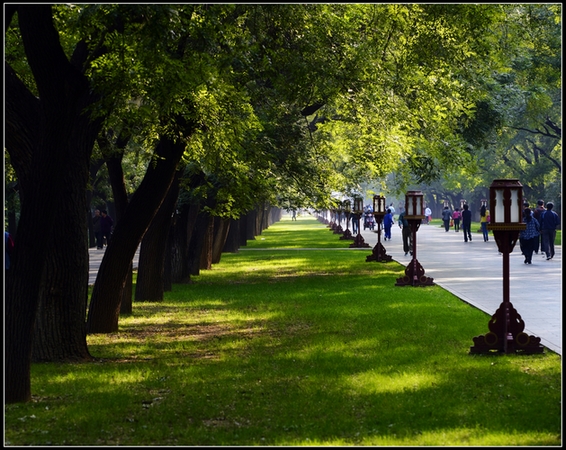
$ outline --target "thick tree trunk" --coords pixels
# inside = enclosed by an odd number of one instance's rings
[[[241,233],[240,228],[240,219],[230,219],[229,222],[228,231],[224,246],[223,247],[222,252],[237,253],[239,249],[240,245],[240,237]]]
[[[38,125],[37,140],[29,141],[34,148],[28,169],[24,169],[22,181],[29,175],[29,186],[22,187],[22,203],[18,233],[18,244],[14,251],[12,266],[6,280],[5,347],[5,402],[10,403],[31,400],[30,371],[33,341],[33,332],[41,293],[45,292],[47,276],[54,268],[51,262],[46,272],[49,247],[45,243],[46,236],[60,237],[59,210],[65,195],[66,171],[73,170],[84,171],[67,165],[71,161],[82,161],[87,168],[94,137],[101,123],[91,121],[84,111],[95,99],[86,79],[70,65],[60,45],[57,32],[53,26],[50,5],[18,5],[18,17],[25,51],[38,88],[41,105],[40,120],[33,124],[28,117],[13,117],[6,122],[15,123],[21,118],[30,128]],[[77,229],[71,229],[67,241],[58,242],[68,255],[86,253],[88,244],[84,229],[85,200],[81,200],[69,220]],[[87,283],[80,274],[71,280],[59,280],[72,283],[72,287],[51,285],[57,295],[63,293],[71,302],[63,301],[69,309],[86,299],[72,298],[86,288]],[[78,268],[73,264],[87,261],[84,267],[78,267],[79,273],[88,273],[88,260],[79,255],[78,259],[70,257],[57,267],[59,271],[76,272]],[[25,155],[17,164],[26,165]],[[23,111],[22,107],[6,111]],[[18,102],[13,96],[9,101]],[[72,180],[81,180],[80,175]]]
[[[177,173],[173,182],[164,200],[144,236],[141,244],[136,287],[135,294],[135,301],[162,301],[164,289],[164,265],[167,243],[173,215],[179,192],[179,178]]]
[[[106,137],[97,139],[104,156],[108,170],[109,178],[112,189],[115,210],[114,214],[115,222],[115,227],[125,212],[128,205],[128,197],[125,184],[122,163],[124,151],[130,138],[130,134],[126,136],[119,136],[115,144],[115,146],[118,152],[114,151],[109,141]],[[124,285],[120,307],[120,314],[131,314],[133,310],[132,304],[133,282],[133,263],[130,261],[130,267]]]
[[[208,229],[209,215],[204,212],[200,212],[197,217],[196,221],[191,233],[191,237],[189,242],[188,255],[188,259],[190,275],[197,276],[200,274],[201,260],[201,256],[203,251],[205,240],[205,236]]]
[[[203,247],[200,260],[200,269],[205,270],[210,270],[212,267],[212,254],[214,231],[214,217],[207,214],[208,216],[206,227],[204,234],[204,238]]]
[[[124,215],[115,227],[112,241],[107,248],[99,269],[88,312],[87,325],[87,333],[110,333],[118,330],[118,320],[124,285],[135,252],[151,221],[157,212],[172,182],[176,168],[182,156],[185,146],[183,142],[174,142],[163,136],[156,149],[156,159],[149,164],[145,177],[133,196]]]
[[[215,218],[213,245],[212,252],[212,264],[216,264],[220,263],[222,250],[224,248],[230,227],[230,220],[226,219],[217,218]]]

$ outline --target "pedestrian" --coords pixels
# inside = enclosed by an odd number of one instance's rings
[[[532,264],[532,256],[540,234],[540,226],[538,222],[534,217],[531,209],[527,207],[523,211],[523,221],[526,225],[526,229],[521,231],[519,236],[520,242],[520,246],[522,253],[525,257],[524,262],[526,264]]]
[[[545,210],[544,204],[544,200],[540,199],[537,201],[537,205],[533,212],[534,217],[538,220],[540,226],[541,224],[542,226],[541,220],[542,222],[542,214]],[[538,241],[537,245],[535,249],[535,253],[538,254],[540,249],[543,254],[544,252],[542,249],[542,234],[541,234]]]
[[[459,208],[455,208],[455,209],[452,215],[452,220],[453,218],[454,224],[455,232],[459,232],[460,227],[461,213],[459,210]]]
[[[391,210],[392,219],[394,222],[394,216],[396,211],[394,207],[393,208],[393,203],[390,203],[389,209]]]
[[[430,223],[432,219],[432,213],[431,209],[427,206],[425,209],[425,214],[427,221],[427,225],[430,224]]]
[[[547,261],[553,258],[555,254],[555,248],[554,243],[556,236],[556,230],[560,223],[559,217],[553,210],[554,203],[550,202],[546,202],[546,211],[542,213],[541,227],[542,239],[542,245],[541,250],[545,252]]]
[[[406,257],[408,253],[413,254],[412,249],[412,235],[411,228],[408,221],[405,217],[406,211],[402,211],[398,219],[398,224],[402,231],[403,250]]]
[[[452,215],[450,210],[448,206],[445,206],[443,211],[442,212],[442,219],[444,223],[444,227],[446,232],[448,232],[450,227],[450,222],[452,218]]]
[[[387,239],[391,240],[391,229],[394,222],[393,219],[392,213],[390,208],[388,208],[385,215],[383,219],[384,229],[384,240],[386,241]]]
[[[112,229],[113,223],[113,219],[108,215],[106,210],[102,210],[101,213],[100,226],[101,224],[101,244],[104,244],[104,239],[106,239],[106,246],[108,246],[110,242],[111,238]]]
[[[7,231],[5,231],[5,270],[9,270],[10,269],[11,261],[11,257],[14,247],[14,240],[11,234]]]
[[[101,228],[101,219],[100,210],[96,209],[94,213],[94,215],[92,219],[94,236],[95,236],[96,244],[97,249],[101,249],[103,248],[103,244]]]
[[[468,204],[464,204],[462,213],[461,211],[462,228],[464,235],[464,242],[472,241],[471,227],[472,215],[470,210]]]
[[[481,209],[480,210],[480,224],[483,235],[484,242],[490,241],[489,240],[489,238],[487,224],[489,223],[490,219],[490,213],[486,206],[487,205],[482,205]]]

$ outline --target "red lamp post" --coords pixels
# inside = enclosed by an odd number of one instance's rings
[[[380,237],[381,235],[381,225],[384,217],[386,213],[386,207],[385,198],[380,195],[375,195],[373,199],[373,211],[374,215],[377,225],[377,236],[378,238],[377,243],[372,250],[372,254],[366,257],[366,262],[374,261],[381,262],[388,262],[392,260],[391,256],[386,254],[386,250],[381,243]]]
[[[354,212],[355,218],[357,225],[357,234],[355,238],[353,243],[348,247],[352,248],[362,248],[371,247],[365,241],[361,233],[360,222],[360,218],[363,212],[363,197],[354,197]]]
[[[424,218],[424,197],[422,191],[407,191],[405,198],[405,218],[408,222],[411,228],[413,248],[412,260],[406,268],[404,276],[397,279],[396,286],[430,286],[434,285],[433,279],[426,276],[423,268],[417,259],[417,246],[416,235],[421,223]]]
[[[495,179],[490,186],[491,221],[487,226],[492,231],[499,250],[503,257],[503,301],[488,323],[489,333],[472,338],[475,346],[470,347],[470,353],[488,353],[492,351],[507,353],[519,352],[528,354],[542,353],[544,348],[540,343],[540,338],[528,334],[524,332],[525,323],[510,302],[509,276],[509,256],[515,245],[520,233],[527,226],[522,221],[522,186],[518,179]]]

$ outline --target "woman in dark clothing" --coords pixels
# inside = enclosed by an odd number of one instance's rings
[[[463,210],[461,214],[462,218],[462,228],[464,235],[464,240],[465,242],[472,241],[471,228],[471,221],[472,215],[470,210],[469,212],[469,206],[466,204],[463,205]]]
[[[524,256],[525,256],[524,263],[527,264],[532,264],[532,254],[537,246],[540,232],[540,226],[537,220],[533,216],[530,208],[525,208],[523,211],[523,223],[526,223],[526,229],[520,232],[520,247]]]

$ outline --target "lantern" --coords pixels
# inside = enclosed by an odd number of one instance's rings
[[[525,228],[525,224],[522,221],[522,212],[523,208],[522,193],[522,185],[518,179],[495,179],[490,186],[490,201],[491,205],[489,230],[521,230]]]
[[[406,194],[406,212],[405,216],[407,220],[421,220],[425,218],[424,211],[424,194],[420,191],[408,191]]]
[[[354,212],[358,214],[360,214],[363,210],[363,198],[359,197],[354,197]]]
[[[374,215],[378,215],[382,216],[385,215],[386,211],[385,197],[383,197],[380,195],[375,195],[373,198],[373,207]]]

